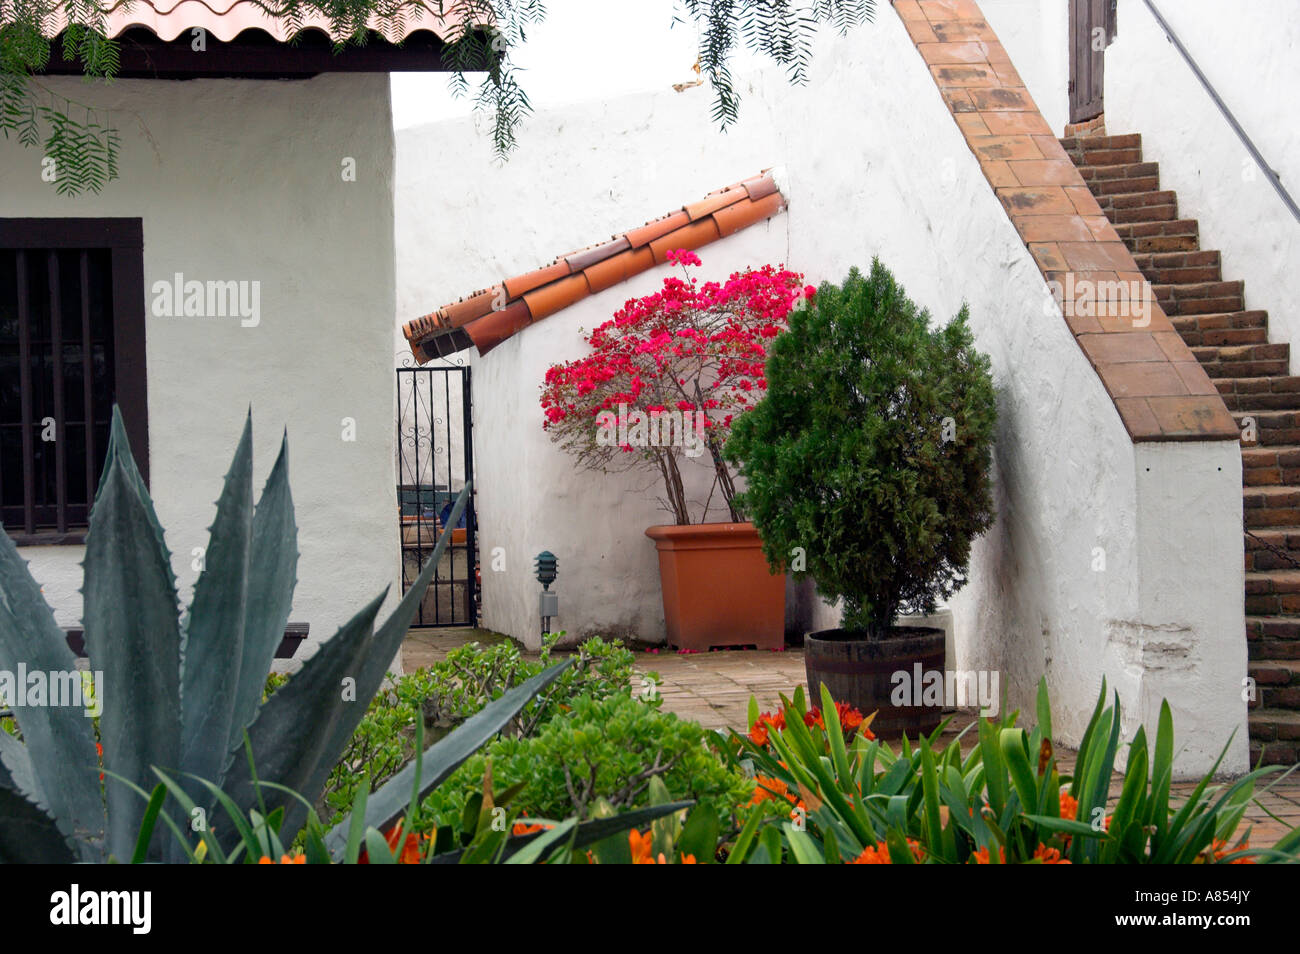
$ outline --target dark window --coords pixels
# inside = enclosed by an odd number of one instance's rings
[[[141,475],[148,479],[144,336],[144,308],[141,222],[137,219],[0,219],[0,521],[19,544],[82,542],[107,445],[113,403],[120,405]]]

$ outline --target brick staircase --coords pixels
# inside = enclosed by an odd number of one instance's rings
[[[1253,420],[1257,440],[1242,445],[1245,540],[1245,630],[1249,654],[1248,670],[1256,685],[1256,699],[1250,703],[1249,726],[1252,764],[1262,756],[1264,764],[1291,764],[1300,759],[1300,377],[1290,375],[1289,344],[1268,343],[1267,311],[1245,310],[1243,281],[1223,281],[1219,251],[1201,249],[1198,221],[1179,215],[1176,193],[1160,189],[1158,164],[1143,161],[1140,135],[1066,138],[1060,141],[1152,288],[1160,306],[1215,383],[1240,427]]]

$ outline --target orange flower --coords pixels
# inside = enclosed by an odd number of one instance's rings
[[[409,833],[402,839],[402,822],[399,821],[385,836],[389,849],[397,855],[397,864],[420,864],[422,860],[422,854],[421,841],[428,843],[432,837],[427,833],[422,836],[415,832]],[[358,859],[358,864],[369,864],[368,852],[363,850]]]
[[[655,864],[651,852],[653,839],[649,832],[644,834],[632,828],[629,832],[629,845],[631,852],[633,864]]]
[[[531,834],[543,830],[543,826],[539,823],[535,824],[529,824],[524,820],[519,820],[514,823],[512,830],[512,835],[519,836]]]
[[[291,855],[287,854],[283,854],[278,864],[306,864],[305,855],[301,854]],[[258,864],[277,864],[269,857],[263,856],[259,859]]]
[[[765,746],[768,740],[769,728],[780,729],[785,729],[785,714],[783,709],[778,711],[775,715],[767,712],[761,713],[755,723],[750,729],[749,737],[756,745]]]
[[[876,846],[868,846],[859,856],[848,863],[853,864],[891,864],[886,844],[883,840]]]
[[[1249,848],[1249,841],[1243,841],[1236,849],[1229,849],[1226,840],[1215,839],[1212,844],[1209,850],[1216,861],[1220,861],[1228,854],[1232,851],[1244,850]],[[1229,864],[1256,864],[1254,857],[1244,857],[1230,861]]]
[[[784,798],[788,798],[788,787],[786,783],[779,779],[758,775],[756,779],[756,787],[750,804],[758,804],[766,800],[775,799],[778,795]]]
[[[1060,818],[1070,820],[1075,820],[1077,816],[1077,811],[1078,805],[1077,800],[1065,792],[1060,792]]]
[[[100,742],[96,742],[95,744],[98,756],[102,765],[103,749],[102,745]],[[102,770],[99,774],[99,780],[103,781],[105,776]]]
[[[696,860],[693,854],[687,854],[682,856],[679,862],[681,864],[690,864],[692,865],[697,864]]]
[[[809,711],[805,713],[803,718],[806,726],[810,728],[814,727],[824,728],[824,725],[821,713],[818,707],[812,707]]]
[[[1045,845],[1040,843],[1034,851],[1033,858],[1044,864],[1071,864],[1070,860],[1062,858],[1059,850],[1053,848],[1049,848]]]
[[[874,846],[867,846],[862,853],[848,864],[892,864],[892,859],[886,842],[881,840]],[[915,839],[908,838],[907,844],[913,855],[915,861],[920,864],[924,858],[924,850]]]

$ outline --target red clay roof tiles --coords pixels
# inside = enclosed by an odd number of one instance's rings
[[[170,41],[191,30],[199,27],[222,42],[229,42],[246,29],[262,30],[281,42],[289,41],[293,32],[279,19],[272,17],[251,0],[132,0],[128,10],[126,0],[118,0],[105,11],[106,36],[113,38],[134,27],[146,27],[163,41]],[[437,4],[431,1],[405,0],[401,5],[401,20],[387,27],[376,18],[371,18],[370,27],[391,42],[399,42],[417,30],[427,30],[446,39],[460,24],[464,7],[448,3],[442,14],[437,13]],[[329,19],[315,12],[303,11],[301,28],[329,33]],[[46,34],[52,38],[65,29],[69,20],[61,4],[47,20]]]
[[[563,310],[586,296],[603,291],[665,261],[668,250],[694,249],[782,212],[786,204],[771,173],[764,173],[709,193],[706,198],[606,241],[562,256],[552,264],[510,278],[404,324],[403,332],[420,364],[473,346],[483,355],[530,324]]]

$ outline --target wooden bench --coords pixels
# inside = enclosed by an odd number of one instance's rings
[[[286,624],[284,635],[275,655],[276,659],[288,659],[293,657],[301,644],[307,637],[309,633],[309,624],[304,622],[290,622]],[[78,658],[85,658],[86,654],[84,646],[84,630],[80,627],[63,627],[69,647]]]

